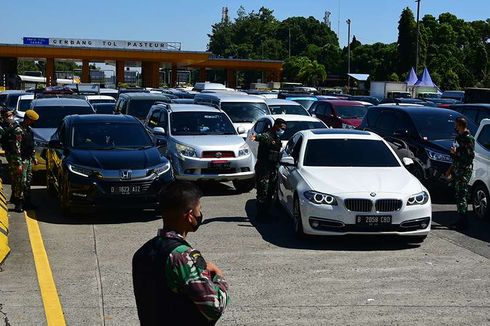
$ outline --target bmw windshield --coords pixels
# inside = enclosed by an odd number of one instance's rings
[[[226,112],[226,113],[234,123],[251,123],[257,120],[261,117],[265,115],[269,114],[269,109],[265,103],[259,103],[237,102],[221,102],[221,109]]]
[[[220,112],[175,112],[170,114],[170,127],[172,135],[184,136],[189,135],[235,135],[237,134],[232,123],[231,123],[229,118],[224,114]]]
[[[384,142],[377,140],[353,139],[313,139],[308,141],[303,166],[320,167],[400,167],[399,163],[391,151]]]
[[[80,149],[100,150],[115,149],[140,149],[149,148],[153,146],[152,140],[141,124],[137,123],[111,122],[86,122],[74,124],[72,136],[72,147]]]

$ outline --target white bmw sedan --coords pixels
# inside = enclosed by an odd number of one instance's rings
[[[294,231],[298,236],[307,235],[384,234],[391,234],[409,237],[410,242],[423,242],[430,230],[432,217],[430,196],[427,190],[404,166],[414,163],[409,159],[399,160],[391,148],[379,135],[365,131],[329,129],[304,130],[295,134],[288,143],[284,151],[278,175],[277,199],[293,218]]]

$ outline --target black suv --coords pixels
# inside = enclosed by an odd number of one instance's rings
[[[455,111],[456,111],[462,114],[477,125],[480,125],[481,120],[490,118],[490,104],[456,104],[458,105],[453,105],[448,108]]]
[[[171,103],[171,99],[167,96],[163,94],[159,94],[140,92],[131,92],[127,93],[121,93],[116,103],[114,111],[115,114],[125,114],[137,117],[138,119],[143,120],[145,119],[151,107],[156,103],[160,102],[167,103]]]
[[[161,155],[152,137],[141,123],[135,117],[120,115],[86,115],[84,116],[70,116],[65,118],[49,142],[47,157],[47,187],[49,193],[58,195],[62,210],[64,214],[71,214],[75,208],[114,205],[132,206],[146,208],[153,208],[157,206],[159,194],[163,187],[173,180],[173,175],[169,161]]]
[[[462,116],[459,112],[450,110],[430,107],[421,107],[399,106],[387,106],[370,107],[359,129],[372,131],[383,137],[393,148],[400,158],[408,157],[413,159],[415,164],[408,169],[423,182],[427,184],[440,185],[444,174],[448,169],[452,162],[449,152],[455,137],[454,123],[455,119]],[[476,133],[477,127],[470,120],[469,127],[472,134]]]

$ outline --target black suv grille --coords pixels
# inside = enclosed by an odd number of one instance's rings
[[[358,212],[371,212],[372,210],[373,204],[371,200],[367,199],[346,199],[345,201],[344,199],[345,206],[349,211]]]
[[[400,210],[402,206],[402,201],[397,199],[381,199],[376,201],[376,211],[381,212],[392,212]]]

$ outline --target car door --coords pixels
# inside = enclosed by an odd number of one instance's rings
[[[158,147],[161,154],[166,155],[168,154],[169,133],[168,116],[168,112],[169,111],[161,109],[163,110],[158,110],[158,112],[155,116],[155,120],[157,123],[155,127],[160,127],[164,129],[164,133],[162,134],[155,134],[155,139],[156,137]]]
[[[295,166],[288,166],[280,165],[278,173],[279,183],[279,189],[278,189],[287,209],[291,212],[293,207],[294,194],[297,184],[297,179],[296,181],[297,174]],[[292,156],[297,164],[302,143],[302,139],[303,139],[301,134],[296,134],[288,143],[284,151],[284,156]]]
[[[248,131],[247,136],[246,142],[249,146],[254,156],[257,157],[259,143],[255,141],[251,140],[251,136],[263,133],[266,129],[268,118],[263,118],[258,120],[252,128]]]
[[[66,140],[67,138],[65,134],[67,129],[63,121],[51,139],[52,140],[59,141],[59,147],[53,147],[49,149],[49,154],[48,161],[49,159],[48,167],[50,175],[54,180],[54,185],[59,192],[63,181],[64,175],[63,166],[63,162],[66,153],[64,149],[66,145]]]
[[[474,164],[472,178],[470,184],[474,184],[475,180],[480,180],[484,182],[489,190],[490,180],[489,172],[490,158],[490,121],[484,121],[481,125],[478,131],[475,136],[476,140],[475,145],[475,158],[473,164]]]

